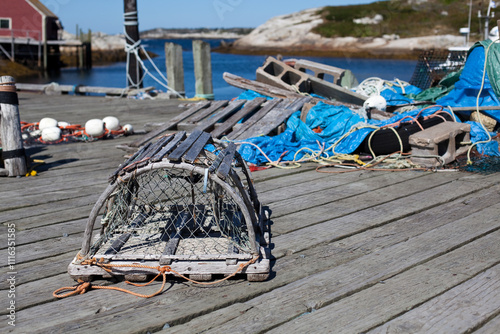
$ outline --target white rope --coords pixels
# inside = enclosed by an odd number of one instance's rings
[[[135,88],[139,87],[143,82],[145,77],[148,75],[159,84],[169,91],[173,93],[179,97],[184,98],[180,93],[168,86],[168,80],[162,72],[158,68],[149,55],[145,48],[141,45],[141,41],[140,39],[135,42],[133,40],[127,33],[124,28],[124,32],[126,39],[125,47],[125,51],[127,54],[126,67],[128,70],[130,63],[130,56],[132,53],[135,57],[138,65],[140,65],[144,72],[141,78],[136,82],[133,81],[130,75],[127,70],[127,89],[132,87]],[[124,25],[137,25],[137,11],[124,14],[125,20]],[[142,60],[140,56],[141,49],[143,51],[150,63],[152,65],[160,79],[151,73]],[[128,82],[132,82],[135,86],[128,86]],[[130,20],[136,18],[135,22]]]

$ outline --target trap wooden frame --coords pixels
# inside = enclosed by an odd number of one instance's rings
[[[75,279],[89,281],[96,277],[109,278],[113,276],[125,276],[125,280],[144,281],[151,275],[156,275],[159,271],[153,268],[167,265],[176,272],[198,281],[212,280],[212,275],[231,275],[238,271],[246,276],[248,281],[262,281],[268,278],[270,270],[270,237],[268,219],[268,211],[264,210],[258,199],[248,167],[237,151],[234,143],[215,142],[204,132],[193,133],[188,138],[182,133],[165,137],[154,144],[144,147],[120,167],[110,178],[110,183],[94,206],[88,218],[81,249],[68,268],[68,273]],[[121,186],[132,180],[136,180],[141,175],[155,171],[171,171],[173,170],[186,172],[219,187],[236,205],[243,218],[248,238],[249,252],[236,251],[223,254],[175,254],[175,249],[167,249],[167,245],[163,254],[122,254],[116,253],[95,255],[91,254],[92,242],[96,239],[93,234],[98,217],[108,203],[111,196]],[[110,265],[108,271],[97,265],[88,264],[87,260],[93,257]],[[205,145],[210,143],[218,147],[218,156],[204,149]],[[127,242],[128,238],[116,238],[114,245],[121,242],[120,247]],[[253,259],[256,260],[241,270],[241,266]],[[239,174],[235,168],[236,163],[241,169]],[[138,268],[138,264],[152,268]],[[245,181],[245,185],[241,180],[240,174]]]

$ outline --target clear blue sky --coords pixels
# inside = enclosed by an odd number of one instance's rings
[[[139,16],[139,27],[140,31],[156,28],[192,28],[207,27],[211,28],[224,27],[255,27],[263,23],[272,17],[290,13],[309,8],[319,7],[331,5],[336,6],[354,4],[361,4],[374,2],[374,0],[256,0],[137,0]],[[85,30],[90,29],[110,34],[121,33],[123,29],[123,0],[41,0],[48,8],[58,15],[65,29],[71,33],[75,33],[76,25]]]

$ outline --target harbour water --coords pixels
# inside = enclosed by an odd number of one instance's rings
[[[397,78],[404,81],[409,81],[416,65],[416,61],[410,60],[367,59],[353,58],[299,57],[330,65],[351,70],[360,82],[368,77],[379,77],[383,79],[390,80]],[[216,99],[230,99],[240,94],[241,90],[227,84],[222,78],[223,72],[229,72],[250,79],[255,79],[255,70],[264,63],[266,56],[261,56],[226,54],[212,52],[212,65],[214,94]],[[115,87],[126,87],[126,79],[125,75],[126,63],[120,62],[105,66],[94,66],[92,70],[84,71],[73,68],[64,68],[58,74],[43,78],[29,80],[30,82],[45,83],[55,82],[67,85],[81,85]],[[187,97],[193,97],[195,93],[195,84],[192,48],[192,41],[184,39],[174,40],[154,39],[142,41],[143,47],[159,56],[152,60],[164,76],[166,71],[164,46],[165,42],[173,42],[182,45],[185,74],[185,88]],[[145,77],[143,86],[153,86],[162,91],[167,90],[150,77]],[[213,49],[220,44],[220,40],[207,40]],[[159,77],[152,65],[147,65],[148,71]],[[293,58],[293,52],[289,55],[284,55],[285,58]]]

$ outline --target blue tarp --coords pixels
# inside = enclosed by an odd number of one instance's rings
[[[284,152],[288,151],[281,159],[287,161],[294,160],[295,153],[302,148],[306,147],[316,151],[320,151],[319,143],[327,149],[336,143],[355,126],[361,127],[373,125],[378,127],[397,122],[407,116],[414,117],[418,115],[423,117],[433,114],[439,107],[430,108],[423,111],[416,110],[396,115],[387,121],[366,120],[362,117],[347,107],[330,105],[320,102],[309,110],[305,123],[300,120],[300,112],[298,111],[291,116],[287,122],[287,128],[282,134],[272,137],[266,136],[251,138],[243,141],[252,143],[260,147],[272,161],[277,161]],[[368,135],[372,132],[375,128],[361,128],[340,141],[335,148],[335,153],[341,153],[348,154],[354,152]],[[240,152],[246,161],[259,165],[269,161],[252,145],[241,144]],[[303,149],[295,158],[300,159],[306,154],[311,152]],[[313,132],[317,128],[323,129],[321,133]],[[331,149],[325,152],[330,155],[333,153]]]
[[[482,80],[484,71],[485,51],[484,47],[477,46],[472,49],[459,79],[455,84],[455,88],[446,96],[436,101],[439,105],[455,107],[467,107],[476,106],[477,100],[477,96],[481,88]],[[500,103],[491,85],[487,72],[485,76],[484,86],[479,99],[479,106],[498,106]],[[484,113],[500,122],[500,110],[495,111],[484,111]],[[463,114],[470,116],[470,111]]]

